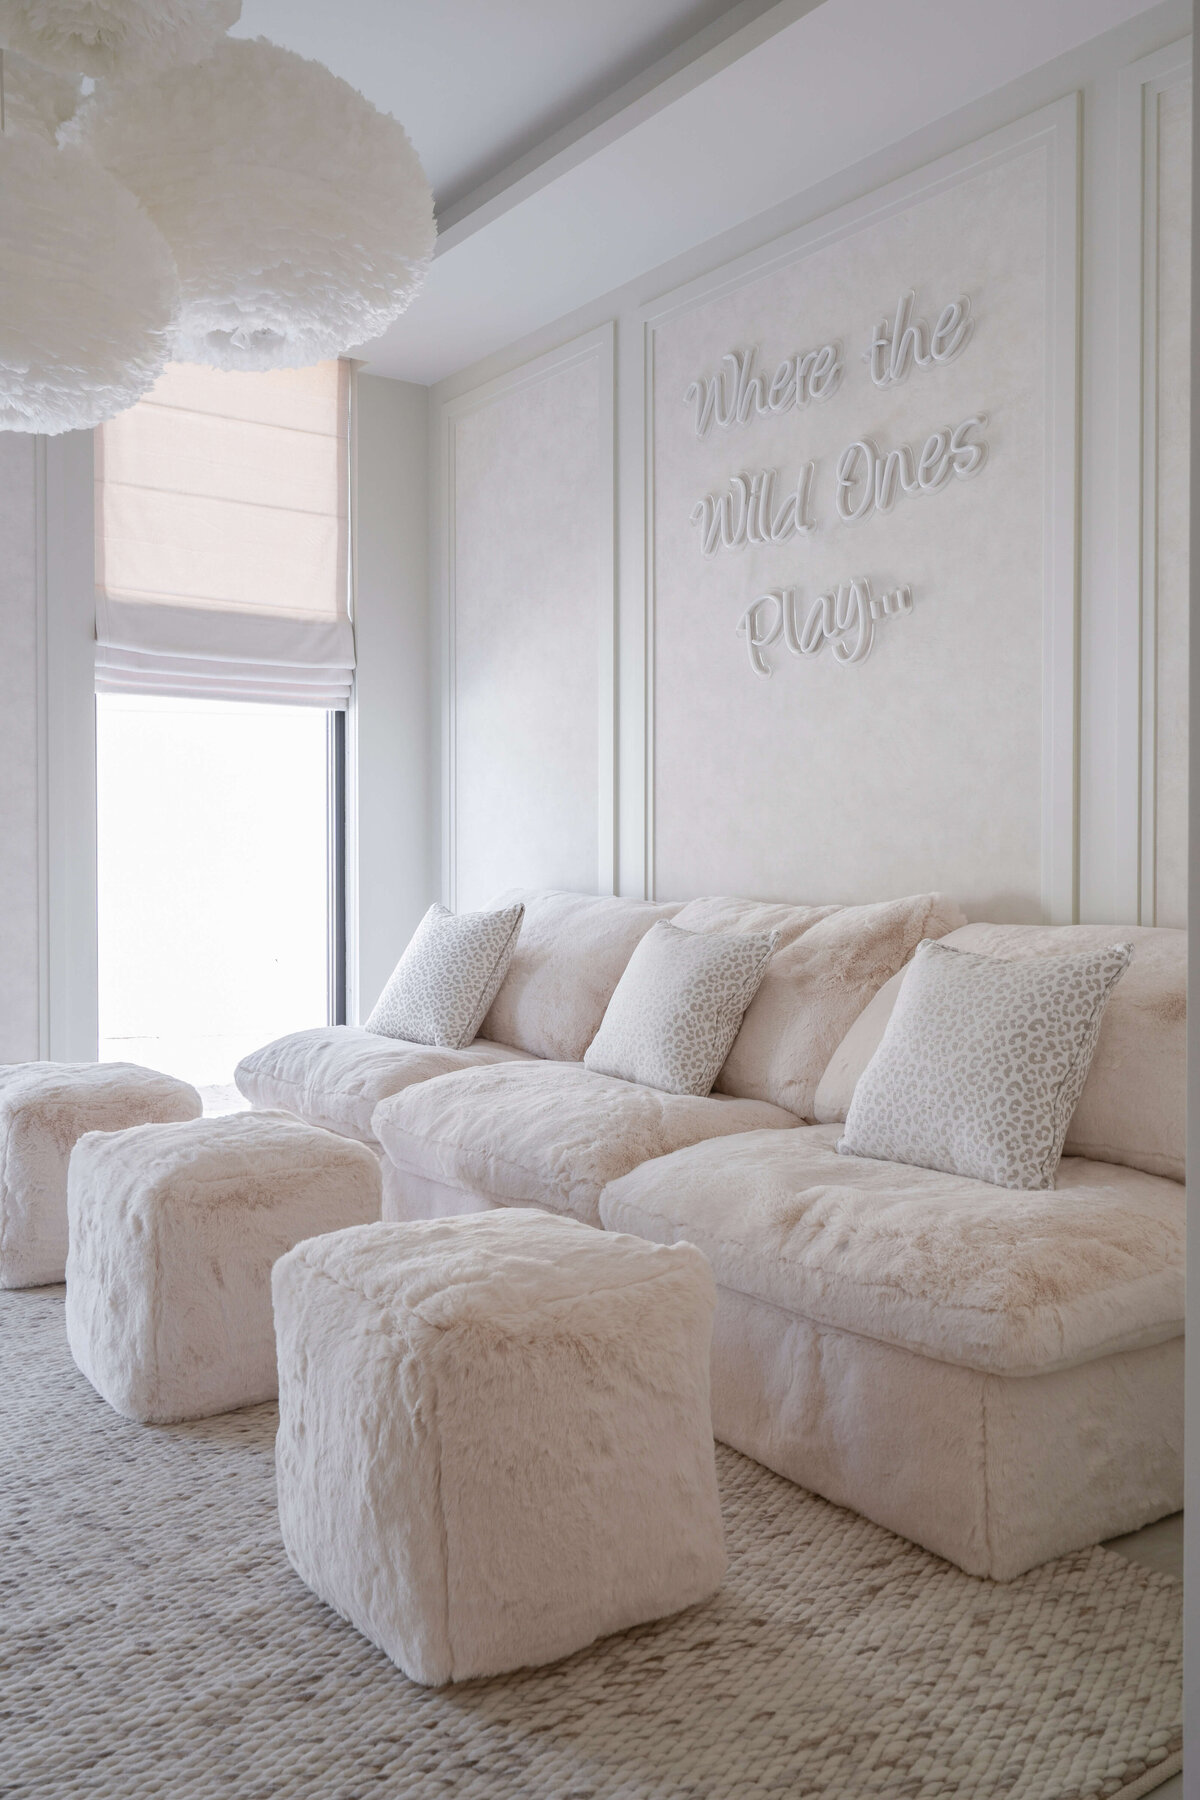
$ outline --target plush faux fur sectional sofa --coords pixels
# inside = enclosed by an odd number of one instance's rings
[[[709,1257],[719,1289],[712,1364],[714,1426],[718,1437],[803,1485],[855,1509],[978,1574],[1005,1580],[1049,1557],[1144,1524],[1182,1505],[1182,1412],[1185,933],[1162,930],[967,926],[955,905],[933,893],[867,907],[802,907],[713,898],[677,905],[531,892],[515,956],[476,1042],[462,1051],[428,1049],[344,1026],[292,1035],[254,1053],[238,1067],[238,1085],[257,1107],[284,1108],[383,1152],[385,1218],[413,1218],[530,1205],[662,1243],[690,1240]],[[1112,996],[1053,1191],[1025,1193],[905,1165],[839,1155],[835,1147],[855,1083],[879,1041],[910,957],[923,937],[1002,957],[1038,956],[1131,941],[1133,961]],[[778,947],[710,1097],[678,1096],[587,1071],[581,1061],[637,942],[658,918],[698,931],[777,931]]]

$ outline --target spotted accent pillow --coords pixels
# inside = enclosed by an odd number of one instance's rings
[[[587,1069],[674,1093],[707,1097],[732,1046],[746,1010],[757,991],[777,941],[777,934],[695,933],[661,920],[640,940],[610,1000],[599,1029],[583,1058]]]
[[[455,914],[435,903],[426,913],[365,1024],[368,1031],[414,1043],[459,1049],[472,1042],[504,978],[513,954],[524,914],[524,905],[519,903],[499,911]]]
[[[1087,1076],[1108,998],[1128,965],[1133,946],[1124,942],[1086,953],[1007,960],[926,941],[918,947],[877,1050],[856,1085],[838,1148],[841,1153],[904,1163],[966,1176],[1011,1189],[1052,1189],[1067,1129]]]

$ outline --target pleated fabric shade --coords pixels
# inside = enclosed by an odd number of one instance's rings
[[[145,398],[97,433],[96,481],[97,689],[342,707],[349,696],[354,664],[353,630],[349,614],[348,506],[349,363],[335,360],[304,369],[246,373],[172,364]]]

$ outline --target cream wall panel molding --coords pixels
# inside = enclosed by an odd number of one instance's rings
[[[1071,920],[1077,913],[1079,98],[1073,94],[644,307],[640,313],[645,472],[645,850],[647,891],[673,897],[707,890],[857,901],[937,883],[979,916]]]
[[[478,907],[503,887],[524,883],[612,893],[615,882],[615,619],[614,328],[608,323],[517,371],[455,398],[441,409],[440,491],[434,513],[444,519],[443,567],[434,573],[445,595],[443,659],[447,700],[443,749],[443,889],[453,907]]]
[[[1185,39],[1123,71],[1120,96],[1121,256],[1119,399],[1121,457],[1118,524],[1118,647],[1114,717],[1118,744],[1117,828],[1122,867],[1129,871],[1125,907],[1145,924],[1184,926],[1187,906],[1187,737],[1190,267],[1191,257],[1191,42]]]

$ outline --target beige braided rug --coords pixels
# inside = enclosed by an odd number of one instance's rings
[[[1002,1587],[976,1581],[855,1516],[817,1500],[729,1450],[720,1455],[732,1568],[719,1598],[680,1617],[609,1640],[555,1667],[441,1691],[418,1689],[306,1590],[286,1565],[275,1530],[271,1406],[173,1428],[146,1429],[120,1421],[76,1373],[64,1343],[61,1290],[0,1294],[0,1795],[55,1800],[94,1795],[123,1800],[625,1800],[950,1800],[1132,1800],[1179,1768],[1179,1585],[1102,1549],[1074,1555]]]

